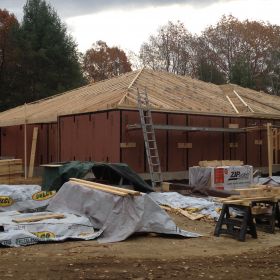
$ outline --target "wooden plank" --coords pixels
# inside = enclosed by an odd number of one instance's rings
[[[244,162],[239,160],[222,160],[221,162],[222,166],[243,166],[244,164]]]
[[[0,166],[4,165],[4,166],[8,165],[12,165],[21,164],[22,166],[22,159],[7,159],[3,160],[0,160]]]
[[[232,107],[237,114],[239,114],[239,112],[236,107],[233,103],[229,96],[227,94],[226,97]]]
[[[11,220],[14,222],[18,223],[35,222],[50,219],[61,219],[65,218],[65,215],[61,214],[48,214],[44,215],[39,215],[30,217],[22,218],[17,218]]]
[[[132,195],[137,196],[141,195],[141,193],[137,191],[125,189],[123,188],[115,187],[107,185],[94,182],[92,182],[75,178],[70,178],[70,181],[78,183],[85,184],[89,185],[95,188],[95,187],[100,189],[101,190],[107,190],[115,192],[120,193],[127,195]]]
[[[235,129],[239,128],[239,124],[238,123],[234,124],[236,123],[229,123],[228,126],[228,128],[232,128]]]
[[[53,168],[64,166],[61,164],[44,164],[39,166],[44,167],[55,167]]]
[[[263,143],[264,142],[260,139],[255,139],[254,142],[254,144],[258,145],[262,145]]]
[[[120,148],[136,148],[136,143],[134,142],[128,142],[126,143],[122,142],[124,143],[120,143]]]
[[[229,142],[229,147],[232,148],[238,148],[238,142],[231,142],[230,144]]]
[[[221,166],[221,161],[214,160],[212,161],[199,161],[199,166],[202,167],[214,167]]]
[[[170,187],[171,183],[167,182],[162,182],[162,186],[161,184],[162,190],[164,192],[169,192],[170,191]]]
[[[109,189],[97,186],[92,185],[92,184],[77,182],[70,180],[70,182],[78,184],[88,188],[92,188],[93,189],[102,191],[108,193],[121,196],[128,196],[128,194],[123,192],[118,191],[114,191]]]
[[[24,176],[26,180],[27,177],[27,118],[26,109],[27,107],[25,102],[24,107],[24,144],[23,142],[24,146]]]
[[[271,124],[272,123],[267,123],[267,137],[268,153],[268,165],[269,175],[271,178],[272,174],[272,170],[273,158],[272,141]]]
[[[197,220],[202,218],[206,216],[202,214],[193,213],[190,213],[187,211],[180,208],[173,208],[169,206],[161,205],[160,206],[161,208],[167,211],[175,212],[179,213],[188,218],[191,220]]]
[[[32,144],[31,149],[30,162],[29,167],[28,178],[34,177],[33,176],[34,169],[35,157],[36,149],[38,133],[38,127],[34,127],[33,131]]]
[[[244,202],[249,201],[247,202],[264,201],[274,201],[276,197],[274,196],[263,196],[261,197],[242,197],[244,198],[237,200],[239,199],[233,200],[227,200],[223,201],[223,203],[227,203],[228,204],[238,202]]]
[[[231,204],[236,205],[234,204],[239,205],[250,206],[251,202],[250,201],[238,200],[227,200],[229,201],[224,201],[221,203],[226,204]]]
[[[280,129],[275,128],[274,131],[274,141],[275,157],[275,162],[273,163],[278,164],[278,160],[279,144],[279,140],[278,142],[279,135],[278,130]]]
[[[177,143],[177,148],[182,149],[191,149],[192,147],[192,143]]]
[[[202,218],[206,215],[194,213],[190,213],[187,211],[180,208],[176,208],[177,211],[184,216],[190,219],[191,220],[197,220]]]
[[[233,91],[235,94],[244,105],[244,106],[248,108],[249,111],[254,112],[254,111],[242,98],[234,89]]]

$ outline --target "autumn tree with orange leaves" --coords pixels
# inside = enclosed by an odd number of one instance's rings
[[[19,71],[19,64],[14,62],[18,61],[19,51],[18,47],[15,42],[16,34],[18,30],[19,26],[18,22],[14,15],[5,10],[0,10],[0,108],[5,107],[9,102],[11,98],[11,89],[14,89],[17,82],[15,78],[15,74]]]
[[[116,76],[131,71],[131,65],[127,57],[125,52],[117,47],[109,47],[105,42],[101,41],[97,41],[91,49],[87,50],[84,56],[83,61],[83,69],[88,80],[92,82],[96,82]]]

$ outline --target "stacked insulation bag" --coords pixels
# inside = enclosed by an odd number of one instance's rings
[[[39,242],[62,241],[69,238],[74,239],[87,240],[96,238],[96,234],[88,218],[66,213],[59,213],[47,212],[45,210],[52,198],[56,195],[56,191],[41,191],[41,187],[37,185],[0,185],[0,245],[5,246],[15,247],[34,244]],[[59,218],[51,218],[54,217],[61,217]]]

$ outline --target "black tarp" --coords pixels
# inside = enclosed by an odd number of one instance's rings
[[[43,179],[43,184],[42,188],[47,191],[54,190],[59,190],[61,186],[71,178],[78,178],[83,179],[91,170],[94,176],[94,180],[102,183],[121,187],[132,186],[134,190],[145,192],[152,192],[153,190],[144,180],[127,165],[122,163],[110,163],[88,162],[72,161],[61,163],[55,167],[55,165],[45,166],[44,174]]]

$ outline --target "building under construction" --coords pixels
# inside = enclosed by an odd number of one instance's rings
[[[137,172],[142,173],[148,172],[143,136],[137,104],[137,90],[146,90],[151,108],[162,171],[165,178],[184,178],[187,169],[202,160],[240,160],[257,168],[267,168],[269,160],[277,169],[279,148],[278,125],[280,128],[280,98],[231,84],[218,86],[187,77],[167,73],[143,69],[122,75],[118,77],[96,83],[41,100],[11,109],[0,114],[1,140],[1,157],[23,158],[28,165],[31,157],[35,157],[35,166],[48,163],[74,160],[89,161],[122,162],[126,163]],[[34,127],[38,127],[38,136],[36,136],[36,149],[31,151]],[[272,129],[267,125],[272,123]]]

